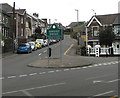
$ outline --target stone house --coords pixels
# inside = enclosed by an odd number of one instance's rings
[[[120,13],[116,13],[118,14],[112,14],[102,15],[98,15],[92,16],[92,17],[88,22],[86,26],[86,46],[89,45],[92,47],[96,46],[94,45],[98,45],[100,44],[99,41],[98,36],[100,35],[98,35],[100,30],[105,28],[107,26],[112,27],[113,31],[115,35],[115,40],[112,44],[112,47],[116,48],[120,48],[120,24],[119,19]]]

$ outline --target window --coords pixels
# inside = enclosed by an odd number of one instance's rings
[[[114,33],[116,36],[120,36],[120,26],[115,26],[114,29]]]
[[[98,36],[98,31],[99,33],[98,28],[98,27],[93,27],[93,36]]]
[[[120,48],[118,43],[117,48]]]

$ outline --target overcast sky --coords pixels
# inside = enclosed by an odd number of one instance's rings
[[[77,11],[74,10],[77,9],[79,10],[79,21],[88,21],[94,14],[95,13],[91,10],[94,9],[97,15],[108,14],[118,13],[118,3],[120,0],[0,0],[0,3],[7,3],[13,6],[13,2],[17,3],[16,4],[16,8],[26,9],[28,14],[31,14],[35,12],[39,14],[39,18],[47,18],[48,20],[51,19],[51,22],[60,22],[65,26],[69,25],[72,22],[76,22],[77,20]]]

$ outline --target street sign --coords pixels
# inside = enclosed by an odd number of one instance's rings
[[[59,28],[58,28],[56,24],[52,24],[51,28],[47,30],[47,39],[62,39],[62,30]]]

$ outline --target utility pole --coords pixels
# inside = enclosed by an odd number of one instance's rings
[[[77,22],[79,22],[79,10],[77,9],[74,10],[77,11]]]
[[[15,35],[16,31],[14,30],[16,30],[15,26],[16,28],[15,24],[16,20],[15,22],[15,1],[13,4],[13,33],[12,31],[13,35],[13,54],[15,51]]]

